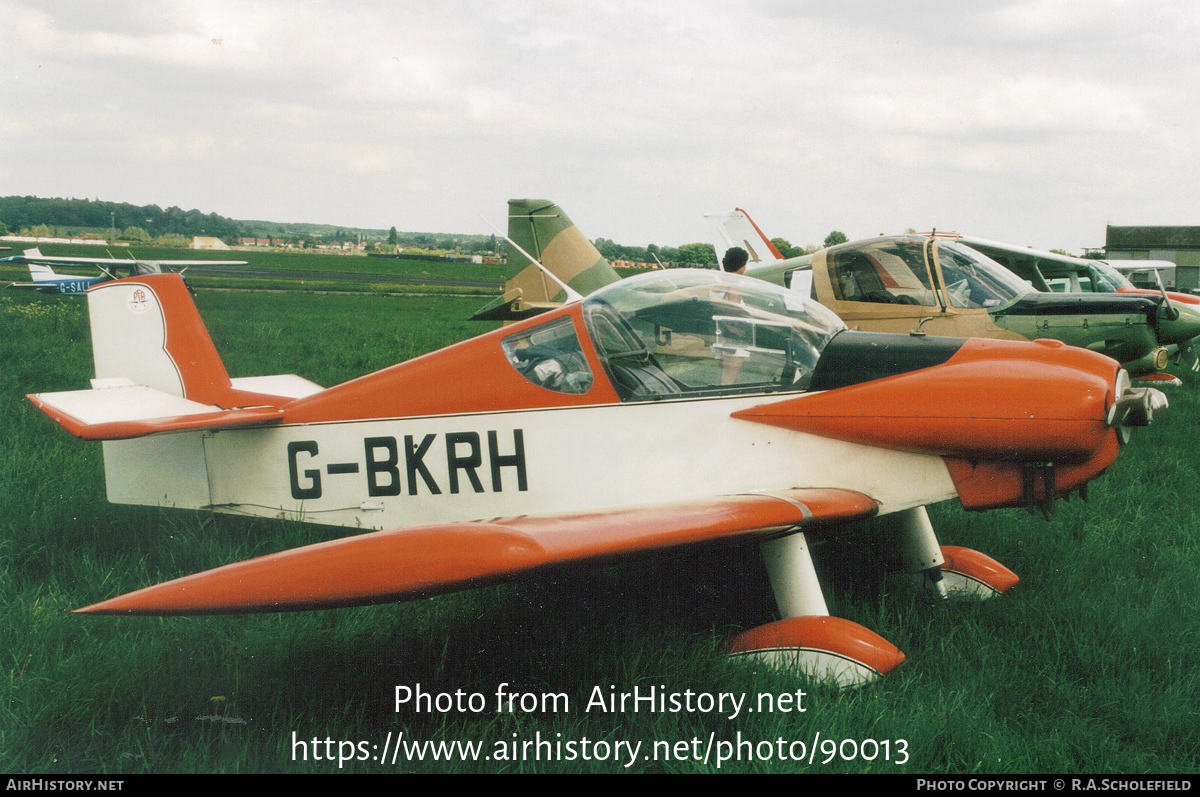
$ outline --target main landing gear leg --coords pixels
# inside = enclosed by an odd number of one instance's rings
[[[1017,583],[1019,579],[1014,573],[995,560],[977,551],[967,548],[939,545],[924,506],[889,515],[879,520],[891,523],[899,544],[903,569],[923,588],[929,590],[940,599],[955,598],[987,599],[999,595]]]
[[[904,661],[904,654],[886,640],[861,625],[829,615],[804,533],[800,532],[762,544],[762,552],[779,610],[785,619],[748,630],[731,640],[730,655],[737,660],[765,663],[770,666],[795,668],[819,680],[833,682],[842,687],[856,687],[872,682]]]
[[[924,506],[887,515],[879,520],[891,525],[899,546],[902,570],[913,575],[916,581],[939,598],[946,599],[948,594],[941,567],[945,560],[940,548],[936,535]]]

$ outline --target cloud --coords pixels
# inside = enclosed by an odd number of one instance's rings
[[[1126,213],[1196,213],[1193,181],[1200,161],[1192,146],[1200,75],[1191,55],[1200,13],[1186,0],[1022,0],[1015,2],[745,2],[436,2],[168,2],[83,3],[0,0],[7,120],[0,128],[11,167],[0,181],[11,192],[127,198],[113,191],[245,217],[332,219],[368,226],[471,231],[509,196],[527,192],[578,204],[589,216],[568,209],[587,234],[637,242],[679,243],[695,235],[700,213],[758,201],[756,212],[794,240],[819,241],[832,227],[877,231],[912,207],[915,191],[931,215],[965,208],[1003,228],[1040,230],[1043,247],[1095,243],[1105,220]]]

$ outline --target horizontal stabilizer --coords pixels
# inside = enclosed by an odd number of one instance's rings
[[[279,397],[296,399],[310,396],[323,391],[323,387],[309,380],[294,374],[252,377],[240,377],[231,379],[231,386],[233,390]]]
[[[555,309],[562,304],[557,302],[529,302],[524,300],[522,288],[512,288],[480,309],[470,319],[474,321],[490,320],[511,321],[520,320]]]
[[[260,406],[226,409],[193,401],[134,383],[126,378],[94,380],[94,389],[27,395],[34,404],[72,434],[86,440],[119,440],[172,431],[260,426],[277,423],[282,419],[283,411],[275,406]]]
[[[598,561],[718,539],[784,533],[822,523],[846,522],[874,515],[878,504],[861,493],[836,489],[796,489],[574,514],[445,524],[376,532],[299,548],[233,564],[160,584],[78,610],[84,613],[170,615],[281,611],[375,604],[440,593],[514,577],[549,566],[586,561]]]

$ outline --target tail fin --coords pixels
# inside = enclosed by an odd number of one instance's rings
[[[180,275],[155,274],[98,284],[87,293],[96,373],[92,389],[28,395],[31,401],[74,436],[103,442],[106,484],[109,500],[115,503],[201,508],[213,505],[203,434],[206,430],[271,426],[282,422],[286,404],[323,388],[295,375],[284,375],[230,379]]]
[[[231,380],[180,275],[158,274],[103,283],[88,292],[95,371],[92,390],[30,394],[31,401],[74,435],[90,440],[121,440],[176,431],[268,425],[281,422],[283,406],[300,397],[321,391],[321,387],[292,374]]]
[[[55,281],[58,276],[50,266],[38,263],[29,263],[28,266],[32,280],[35,284],[40,283],[51,283]]]
[[[537,259],[552,273],[579,293],[585,296],[595,290],[620,279],[609,263],[557,205],[548,200],[530,199],[511,199],[509,203],[508,236]],[[524,267],[506,283],[504,295],[477,312],[473,318],[477,320],[511,320],[527,317],[555,307],[565,301],[565,292],[515,248],[510,248],[508,263]]]
[[[164,273],[102,283],[88,291],[88,299],[96,379],[121,379],[190,401],[225,409],[266,405],[276,407],[323,390],[321,386],[293,374],[239,378],[231,380],[180,274]]]
[[[238,405],[232,394],[232,383],[181,277],[173,274],[144,275],[133,281],[121,280],[99,284],[88,291],[88,299],[96,379],[126,378],[136,384],[203,404],[227,407]]]
[[[736,246],[746,249],[750,257],[750,266],[767,264],[785,259],[775,246],[758,227],[743,209],[736,209],[732,212],[705,214],[705,218],[710,222],[710,231],[718,263],[729,248]]]

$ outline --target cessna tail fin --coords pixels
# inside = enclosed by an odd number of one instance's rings
[[[54,272],[50,266],[37,263],[30,263],[28,265],[32,281],[36,284],[39,283],[50,283],[54,282],[58,275]]]
[[[552,273],[580,294],[585,295],[620,278],[609,263],[557,205],[548,200],[530,199],[511,199],[509,203],[508,236],[545,266]],[[506,284],[503,296],[480,310],[473,316],[474,320],[514,320],[531,316],[558,306],[566,300],[566,293],[520,252],[510,247],[508,263],[522,268]]]

